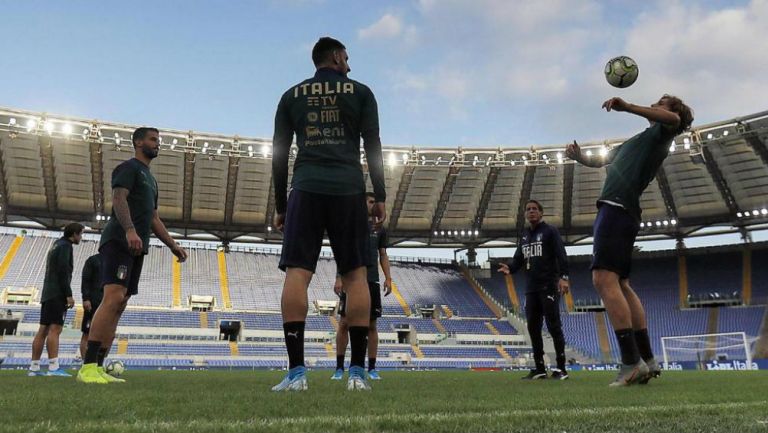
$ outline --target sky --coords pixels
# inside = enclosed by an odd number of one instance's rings
[[[5,49],[0,58],[0,106],[79,117],[179,129],[268,138],[272,136],[274,111],[283,91],[312,74],[311,48],[320,35],[338,38],[347,45],[353,78],[371,86],[379,102],[382,141],[385,145],[428,147],[525,147],[631,136],[645,125],[643,120],[626,114],[600,111],[602,101],[616,95],[648,105],[664,93],[678,94],[696,110],[696,125],[765,110],[766,106],[768,57],[768,0],[738,1],[695,1],[489,0],[338,1],[324,0],[206,1],[193,0],[69,1],[3,1],[0,34]],[[637,83],[627,89],[614,89],[604,81],[604,62],[618,54],[633,57],[641,69]]]

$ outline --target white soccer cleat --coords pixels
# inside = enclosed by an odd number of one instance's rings
[[[352,391],[358,390],[363,391],[368,391],[372,390],[365,378],[365,370],[361,367],[351,367],[349,371],[349,376],[347,386],[347,390]]]
[[[308,384],[304,366],[300,367],[296,367],[288,372],[282,381],[278,384],[270,389],[275,392],[290,391],[306,391],[308,388]]]

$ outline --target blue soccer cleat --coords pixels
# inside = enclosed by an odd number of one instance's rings
[[[55,370],[49,370],[46,375],[48,376],[57,377],[72,377],[72,375],[68,373],[61,369],[57,369]]]
[[[331,378],[331,380],[342,380],[344,375],[344,370],[342,369],[337,369],[334,373]]]
[[[347,388],[350,391],[358,390],[365,391],[370,391],[371,387],[366,380],[365,375],[365,371],[362,367],[354,366],[355,367],[350,367]]]
[[[37,371],[28,370],[27,376],[31,377],[42,376],[46,376],[46,373],[42,371],[39,370]]]
[[[292,368],[280,383],[271,388],[271,390],[276,392],[289,391],[306,391],[308,387],[306,374],[306,370],[304,366],[299,366]]]
[[[380,377],[379,372],[377,369],[373,369],[368,371],[368,376],[369,380],[381,380],[381,375]]]

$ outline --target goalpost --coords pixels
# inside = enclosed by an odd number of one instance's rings
[[[661,337],[664,367],[666,370],[671,362],[682,361],[695,361],[701,363],[708,361],[717,361],[718,356],[725,356],[730,360],[745,360],[747,369],[752,369],[752,362],[750,340],[744,332],[722,333],[676,336]]]

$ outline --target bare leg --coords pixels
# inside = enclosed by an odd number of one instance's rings
[[[370,316],[370,296],[369,287],[367,281],[367,272],[365,267],[362,266],[348,272],[342,276],[343,284],[347,294],[346,315],[347,320],[350,327],[356,326],[365,327],[369,326]]]
[[[632,328],[632,318],[630,308],[621,287],[618,274],[614,272],[602,269],[595,269],[593,272],[593,283],[604,304],[613,328],[617,330]]]
[[[378,338],[377,324],[376,319],[372,319],[369,324],[368,345],[368,358],[376,358],[378,349]]]
[[[349,333],[347,321],[345,317],[341,317],[338,328],[336,336],[336,352],[337,356],[341,356],[345,355],[348,343],[349,337]]]
[[[52,324],[49,331],[47,341],[46,339],[47,345],[48,360],[58,358],[59,340],[60,335],[62,331],[62,326]]]
[[[641,301],[630,285],[628,279],[622,279],[620,282],[622,292],[628,304],[631,314],[633,329],[638,330],[647,328],[646,317],[645,311]]]
[[[294,322],[304,322],[306,319],[308,308],[307,288],[312,278],[313,273],[307,270],[295,267],[287,268],[282,295],[281,304],[283,323]]]
[[[48,325],[40,325],[38,330],[33,340],[32,349],[32,361],[39,361],[41,358],[46,339],[48,336],[49,329]]]

